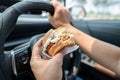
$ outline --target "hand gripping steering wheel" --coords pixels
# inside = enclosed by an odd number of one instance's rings
[[[10,77],[12,76],[12,72],[11,63],[8,63],[9,60],[11,60],[11,55],[6,55],[4,51],[4,43],[9,34],[11,33],[14,28],[18,18],[20,15],[28,11],[28,10],[35,9],[43,10],[49,12],[53,15],[54,13],[54,7],[51,5],[47,3],[43,2],[36,2],[26,1],[22,1],[24,2],[20,2],[10,7],[2,13],[1,17],[0,18],[0,80],[14,80]]]
[[[11,52],[6,53],[4,50],[4,43],[9,34],[13,31],[14,28],[18,18],[20,15],[32,9],[36,9],[43,10],[49,12],[52,16],[54,13],[54,7],[51,5],[47,3],[43,2],[39,2],[35,1],[36,2],[32,1],[34,2],[28,1],[24,1],[22,2],[16,3],[16,4],[10,7],[2,13],[1,17],[0,18],[0,80],[13,80],[13,72],[16,76],[17,75],[15,67],[16,66],[18,65],[15,65],[15,59],[14,61],[15,54],[19,54],[20,53],[21,56],[22,54],[21,55],[20,51],[24,50],[23,51],[27,49],[28,47],[32,47],[35,42],[41,37],[45,34],[35,36],[32,38],[30,42],[19,46],[10,51]],[[73,62],[73,67],[74,65],[73,69],[70,70],[70,74],[68,76],[68,80],[74,80],[74,79],[76,76],[80,63],[80,55],[78,51],[75,51],[75,56]],[[25,64],[27,62],[23,60]],[[22,47],[26,46],[25,47],[25,48]],[[22,70],[17,70],[20,71]],[[18,56],[17,58],[19,58]]]

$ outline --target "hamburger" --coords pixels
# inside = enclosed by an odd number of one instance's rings
[[[44,36],[42,40],[42,52],[43,54],[48,56],[51,57],[55,56],[58,52],[67,47],[71,47],[75,45],[75,42],[73,38],[74,37],[73,34],[68,33],[65,28],[61,27],[60,27],[56,29],[50,29]]]

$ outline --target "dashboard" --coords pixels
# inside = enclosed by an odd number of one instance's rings
[[[4,46],[5,50],[9,50],[8,51],[12,49],[16,46],[27,42],[31,39],[31,37],[37,34],[45,33],[49,29],[52,27],[49,23],[47,18],[44,17],[44,18],[38,15],[33,15],[36,14],[41,14],[45,12],[41,12],[38,10],[31,10],[33,11],[28,11],[26,14],[22,15],[19,17],[17,22],[15,26],[15,29],[10,35],[7,39]],[[101,23],[103,24],[103,23],[107,25],[108,26],[110,26],[106,23],[101,21],[101,22],[97,22],[99,23],[96,25],[92,25],[97,23],[93,21],[94,22],[87,21],[83,21],[77,20],[79,21],[74,21],[72,22],[74,26],[75,26],[81,30],[89,34],[90,34],[89,31],[90,29],[93,36],[95,36],[99,37],[103,39],[103,35],[104,31],[102,32],[102,31],[101,27],[98,27],[102,25],[101,24]],[[28,53],[29,52],[24,51],[17,55],[14,56],[17,58],[15,58],[18,64],[16,65],[18,66],[18,73],[19,72],[21,72],[21,69],[24,71],[25,68],[26,70],[26,67],[22,68],[19,69],[21,66],[19,66],[18,65],[20,64],[24,65],[26,64],[27,66],[26,61],[24,57],[25,56],[28,62],[29,57],[25,55]],[[17,2],[20,2],[17,0],[2,0],[4,1],[0,1],[0,13],[1,13],[8,8],[8,7]],[[81,62],[85,64],[87,64],[87,66],[94,68],[95,64],[96,63],[92,60],[86,55],[82,52],[81,57]],[[98,30],[101,32],[101,36],[99,33],[98,34],[96,30]],[[19,47],[23,46],[21,47],[28,45],[26,44],[19,46]],[[69,55],[68,54],[67,58],[71,58],[72,57],[68,57],[68,56],[72,56],[73,55]],[[89,30],[88,30],[88,26],[91,26]],[[104,39],[107,39],[108,36],[105,35],[106,37]],[[83,68],[87,69],[86,67]],[[97,25],[99,24],[100,24],[100,25]],[[106,28],[105,26],[104,28]],[[23,53],[24,55],[22,55]],[[67,59],[69,60],[71,59]],[[92,27],[94,28],[91,28]],[[98,35],[100,36],[97,36]],[[92,69],[91,70],[92,72]]]

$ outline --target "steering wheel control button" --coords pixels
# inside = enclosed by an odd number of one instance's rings
[[[30,55],[28,51],[29,45],[29,43],[24,43],[26,44],[23,44],[14,48],[14,59],[13,57],[14,61],[11,62],[14,62],[14,66],[16,70],[13,71],[16,71],[17,75],[14,73],[16,76],[20,76],[24,74],[27,74],[30,70],[30,64],[29,63],[30,59]]]
[[[15,55],[16,67],[18,74],[18,75],[22,73],[24,73],[28,71],[30,58],[27,50],[21,52],[20,53]]]
[[[19,62],[24,65],[28,63],[29,59],[28,52],[27,51],[23,51],[25,52],[21,52],[23,53],[19,55]]]

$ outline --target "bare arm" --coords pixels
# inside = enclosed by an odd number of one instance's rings
[[[49,16],[50,23],[56,28],[60,26],[62,26],[67,29],[67,31],[73,34],[74,34],[74,38],[76,42],[84,52],[97,62],[102,65],[115,72],[120,75],[120,48],[111,44],[104,42],[93,37],[88,35],[85,33],[73,27],[70,23],[71,18],[70,14],[59,2],[55,1],[52,2],[52,3],[55,8],[55,12],[54,16]]]
[[[66,27],[68,31],[69,32],[75,35],[74,36],[74,37],[77,43],[84,52],[97,62],[110,69],[120,75],[120,62],[119,64],[120,60],[120,48],[111,44],[107,43],[97,39],[86,34],[81,31],[80,31],[73,27],[69,24],[67,25],[66,26]]]

